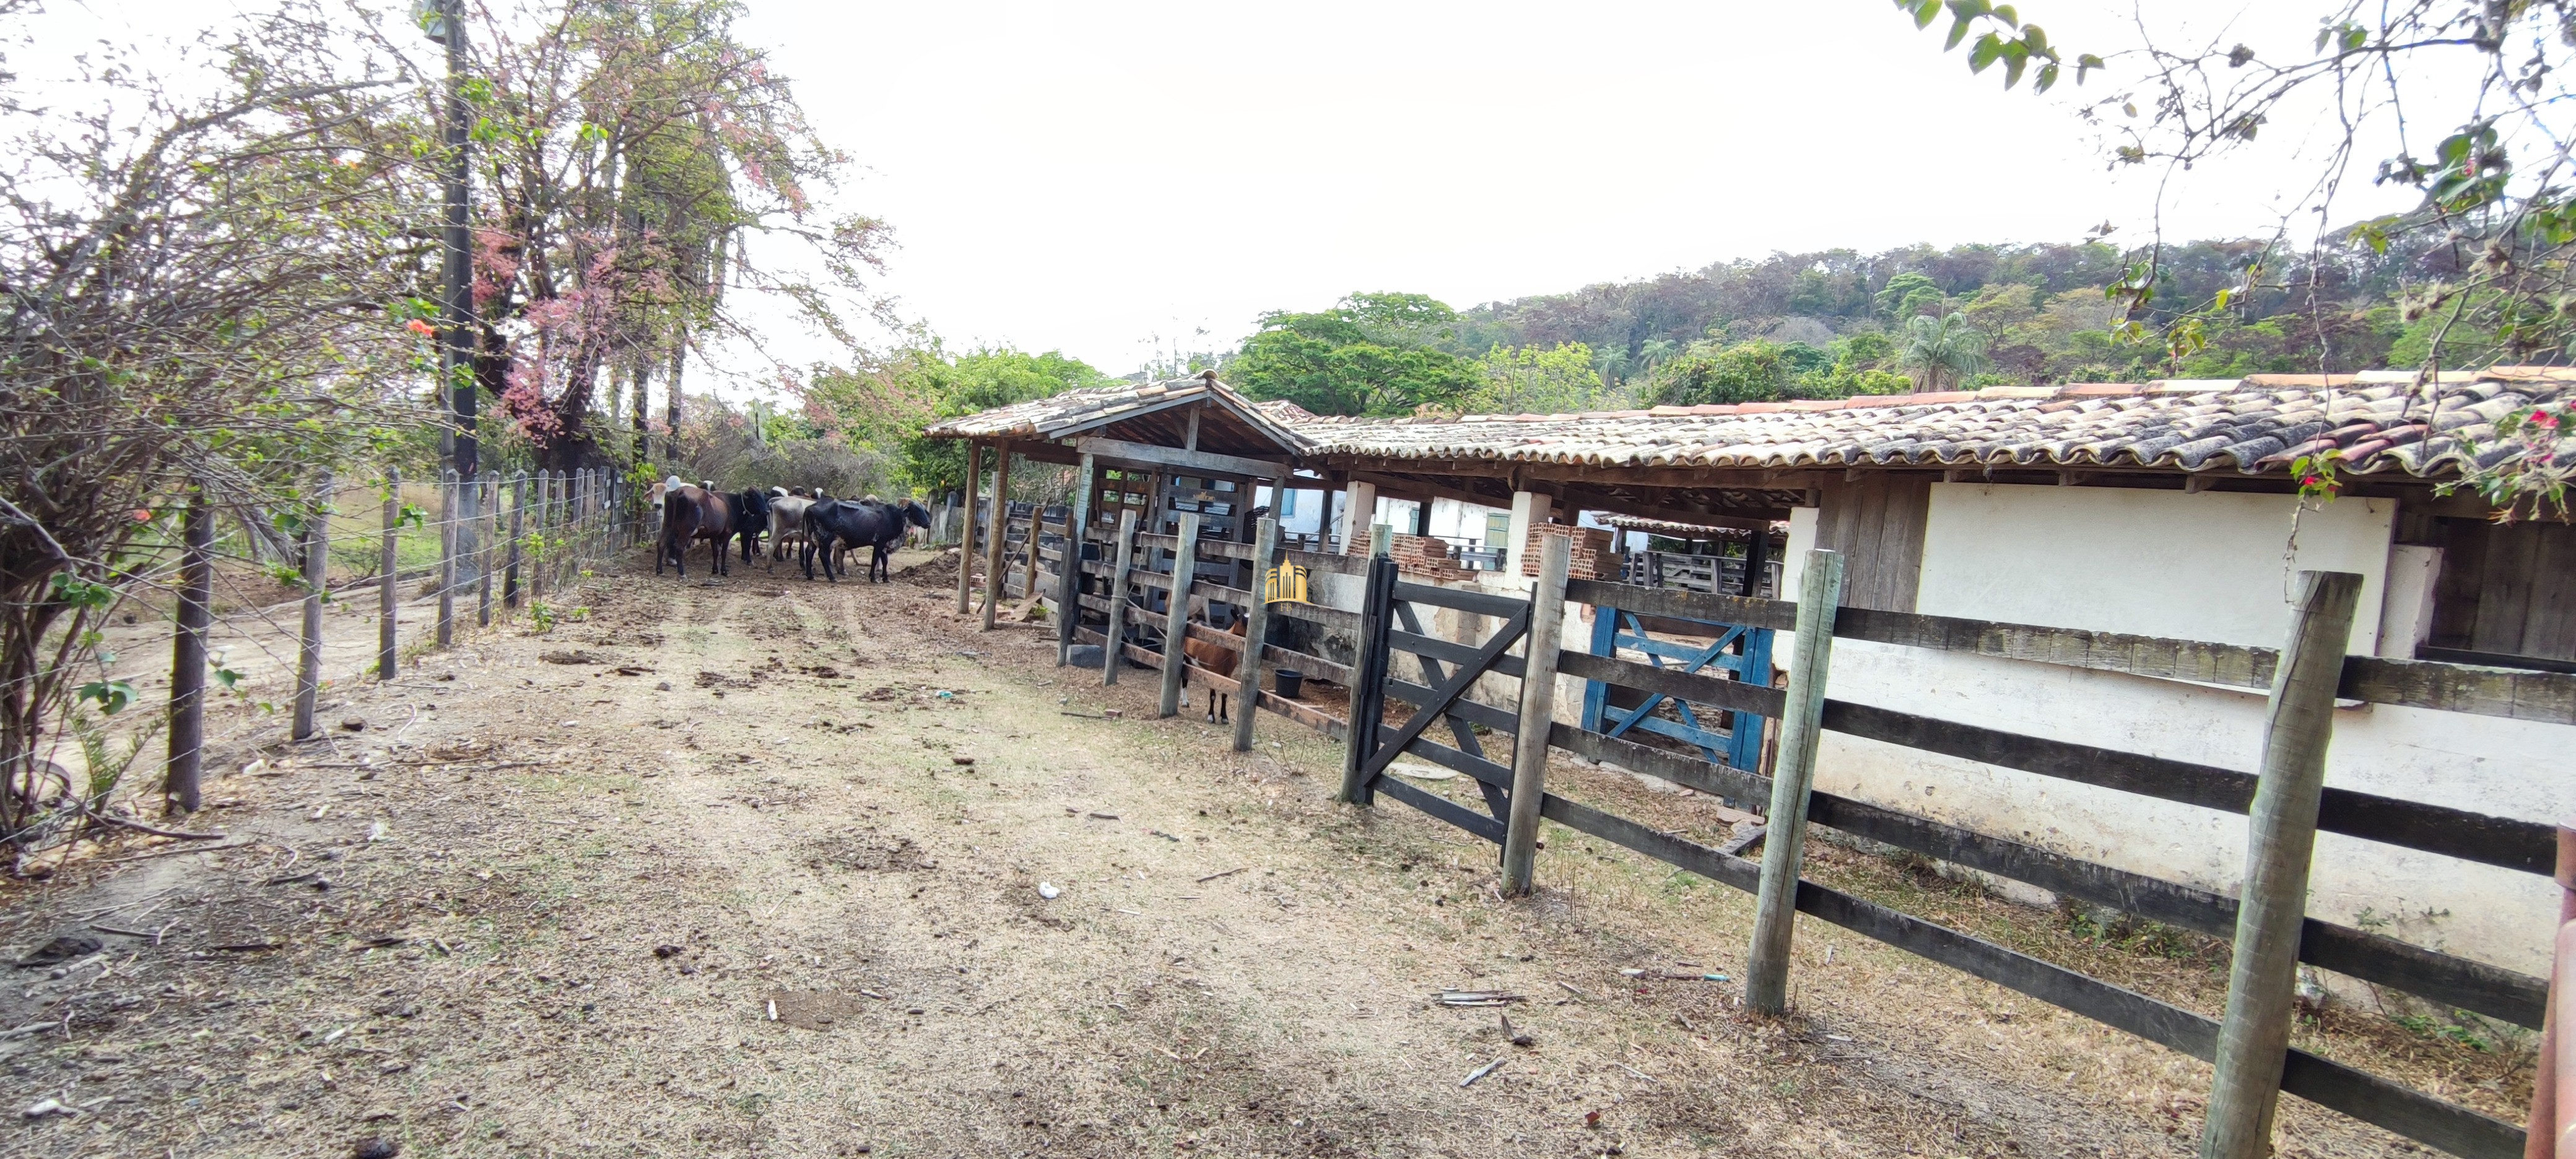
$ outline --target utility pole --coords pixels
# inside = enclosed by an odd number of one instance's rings
[[[468,226],[469,169],[467,107],[463,91],[466,69],[462,0],[417,0],[414,11],[426,34],[444,44],[448,67],[442,121],[447,167],[444,177],[443,278],[441,305],[441,372],[450,411],[450,427],[444,440],[459,478],[473,479],[479,469],[479,449],[476,434],[477,397],[471,345],[471,259]]]

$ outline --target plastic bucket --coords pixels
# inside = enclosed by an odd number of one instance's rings
[[[1297,670],[1284,668],[1274,670],[1274,688],[1277,694],[1286,699],[1295,700],[1301,697],[1304,674]]]

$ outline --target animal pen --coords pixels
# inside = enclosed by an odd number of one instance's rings
[[[2307,913],[2311,851],[2319,831],[2369,843],[2368,848],[2567,882],[2576,868],[2552,825],[2325,784],[2325,752],[2342,710],[2379,704],[2442,714],[2468,728],[2481,719],[2576,727],[2576,674],[2347,653],[2365,577],[2321,568],[2298,573],[2288,629],[2273,647],[1930,614],[1888,607],[1906,575],[1872,567],[1872,546],[1923,542],[1885,490],[1823,518],[1777,598],[1622,582],[1623,560],[1577,562],[1579,529],[1535,523],[1525,539],[1526,592],[1414,581],[1384,525],[1362,539],[1355,495],[1344,541],[1366,555],[1283,550],[1274,521],[1224,527],[1256,484],[1293,485],[1292,463],[1322,469],[1329,484],[1405,483],[1384,451],[1354,455],[1348,420],[1294,421],[1266,459],[1076,434],[1051,442],[1043,424],[1001,415],[1015,440],[952,427],[1001,451],[1079,463],[1071,503],[1056,510],[984,510],[984,624],[1013,590],[1047,610],[1063,661],[1096,644],[1105,683],[1129,665],[1160,675],[1160,713],[1175,714],[1184,684],[1238,696],[1233,747],[1249,748],[1255,712],[1270,711],[1346,741],[1341,799],[1363,808],[1386,796],[1497,846],[1506,890],[1528,890],[1541,817],[1756,896],[1744,999],[1758,1010],[1785,1009],[1793,911],[1824,921],[2216,1065],[2203,1154],[2247,1156],[2266,1152],[2279,1091],[2457,1155],[2496,1159],[2525,1153],[2524,1128],[2287,1045],[2302,964],[2536,1031],[2554,1021],[2548,980]],[[1795,872],[1809,823],[2235,944],[2225,1015],[2206,1016],[1808,880]],[[1820,740],[1831,735],[2249,819],[2248,868],[2237,896],[1814,786]],[[2113,674],[2264,693],[2264,744],[2235,767],[1981,725],[1834,696],[1837,643],[2039,670]],[[1557,750],[1760,810],[1765,824],[1721,846],[1701,845],[1549,790],[1546,757]],[[1141,405],[1227,415],[1243,431],[1249,405],[1209,378],[1093,406],[1094,413]],[[1348,690],[1343,716],[1276,695],[1263,676],[1285,666]],[[1478,792],[1471,803],[1387,775],[1400,755],[1462,773]],[[2562,1121],[2552,1101],[2564,1037],[2548,1036],[2532,1122],[2554,1135]],[[1235,679],[1189,664],[1175,631],[1241,653]],[[1272,568],[1316,576],[1312,602],[1263,598]],[[1221,605],[1252,621],[1244,638],[1213,629]],[[1273,641],[1272,620],[1306,624],[1295,649]],[[973,551],[959,571],[959,609],[971,607]],[[1582,693],[1582,708],[1558,711],[1560,681]],[[1690,645],[1667,639],[1676,625],[1700,633]]]

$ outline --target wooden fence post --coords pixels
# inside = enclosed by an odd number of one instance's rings
[[[970,442],[968,463],[962,507],[963,525],[959,537],[960,555],[955,611],[962,616],[969,612],[971,605],[971,584],[974,560],[977,494],[981,480],[982,444]]]
[[[1039,549],[1043,523],[1043,502],[1033,503],[1024,543],[1024,560],[1022,594],[1024,600],[1033,601],[1039,597],[1038,582],[1040,571]]]
[[[475,492],[477,551],[477,618],[479,627],[489,627],[492,620],[493,577],[498,523],[497,512],[497,477],[492,471],[479,472],[474,486]]]
[[[998,450],[993,494],[989,504],[991,511],[987,543],[985,600],[981,617],[981,630],[990,631],[996,626],[998,605],[1004,594],[1004,565],[1008,524],[1008,483],[1011,455],[1006,447]]]
[[[1158,717],[1177,716],[1184,683],[1186,656],[1183,644],[1187,637],[1190,589],[1193,585],[1200,517],[1195,511],[1180,514],[1179,536],[1167,605]]]
[[[523,596],[522,581],[524,520],[527,492],[527,475],[523,471],[514,473],[511,485],[511,503],[504,589],[504,606],[514,609],[519,607]]]
[[[1060,567],[1058,609],[1058,667],[1068,664],[1076,629],[1082,617],[1079,596],[1081,588],[1082,554],[1089,526],[1096,471],[1095,456],[1086,453],[1080,457],[1074,498],[1066,521],[1067,541]]]
[[[165,771],[165,811],[194,812],[201,805],[200,782],[203,740],[203,713],[207,667],[207,638],[211,620],[212,555],[214,519],[201,482],[195,489],[183,519],[182,538],[183,547],[169,710],[168,760]]]
[[[321,665],[323,599],[327,580],[328,522],[333,494],[333,474],[325,470],[317,484],[318,502],[306,521],[301,538],[304,590],[297,673],[297,687],[290,739],[301,741],[314,735],[314,719]]]
[[[1233,751],[1246,752],[1252,749],[1254,741],[1254,718],[1261,696],[1263,667],[1262,654],[1269,622],[1265,577],[1278,555],[1278,520],[1266,515],[1258,524],[1250,585],[1254,600],[1246,611],[1245,648],[1236,670],[1240,685],[1235,700]]]
[[[453,468],[442,470],[439,486],[440,559],[437,566],[438,586],[435,639],[437,646],[444,648],[452,642],[456,569],[456,496],[459,478]]]
[[[1502,861],[1503,891],[1507,896],[1524,896],[1531,890],[1555,699],[1556,673],[1572,539],[1561,534],[1543,537],[1537,581],[1532,590],[1511,789]]]
[[[462,594],[470,595],[480,585],[480,527],[479,502],[481,473],[459,479],[456,488],[456,551],[459,585]]]
[[[1744,1002],[1752,1009],[1774,1015],[1786,1011],[1788,974],[1808,800],[1811,791],[1834,622],[1843,587],[1844,559],[1839,552],[1811,548],[1807,555],[1795,623],[1795,634],[1760,875],[1755,928],[1747,962]]]
[[[2311,862],[2338,685],[2363,577],[2351,572],[2300,572],[2291,629],[2275,673],[2267,713],[2262,764],[2250,815],[2246,875],[2240,899],[2227,1005],[2216,1044],[2215,1073],[2200,1148],[2202,1159],[2257,1159],[2270,1153],[2273,1122],[2294,1010],[2298,950],[2304,922]]]
[[[1121,511],[1116,537],[1116,559],[1109,595],[1110,608],[1105,629],[1103,686],[1115,685],[1123,663],[1124,632],[1128,619],[1128,588],[1135,556],[1137,515],[1132,507]]]
[[[2576,1156],[2575,1116],[2562,1112],[2558,1088],[2561,1083],[2561,996],[2576,995],[2576,945],[2576,820],[2561,820],[2556,832],[2555,880],[2560,890],[2559,925],[2533,1083],[2533,1093],[2526,1125],[2525,1159],[2552,1159],[2563,1151]],[[2576,1067],[2568,1067],[2563,1074],[2576,1079]],[[2576,1099],[2567,1100],[2568,1111],[2576,1113]]]
[[[1373,802],[1374,792],[1363,779],[1366,764],[1377,745],[1388,656],[1388,639],[1397,569],[1390,556],[1371,556],[1366,575],[1360,632],[1350,694],[1342,785],[1335,800],[1365,807]]]
[[[398,642],[399,568],[398,533],[402,503],[399,471],[387,470],[385,478],[386,493],[383,505],[379,595],[379,642],[377,671],[380,681],[391,681],[396,675]]]

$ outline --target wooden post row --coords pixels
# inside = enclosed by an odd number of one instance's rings
[[[174,644],[165,789],[166,808],[181,812],[193,812],[199,807],[208,631],[211,626],[213,517],[201,483],[195,489],[183,519],[179,604]]]
[[[522,574],[528,475],[524,472],[514,473],[511,488],[511,509],[508,533],[509,542],[506,560],[506,578],[504,588],[504,602],[506,607],[514,609],[520,606],[523,597]]]
[[[988,504],[991,513],[987,529],[985,600],[981,616],[981,630],[990,631],[997,625],[998,604],[1003,596],[1008,513],[1008,484],[1011,456],[1006,447],[997,451],[993,494]]]
[[[2200,1149],[2203,1159],[2258,1159],[2271,1153],[2272,1129],[2294,1010],[2297,961],[2336,693],[2363,576],[2351,573],[2299,572],[2291,629],[2274,676],[2264,733],[2262,765],[2249,815],[2249,845],[2237,924],[2227,1006],[2216,1044],[2215,1072]]]
[[[1128,593],[1135,553],[1137,513],[1132,507],[1121,511],[1116,537],[1116,561],[1108,595],[1110,607],[1104,633],[1103,686],[1115,685],[1122,667],[1125,630],[1128,619]]]
[[[1257,525],[1250,589],[1254,599],[1246,611],[1245,647],[1235,672],[1240,682],[1235,707],[1233,751],[1250,752],[1254,742],[1254,720],[1263,687],[1263,652],[1269,625],[1266,572],[1278,563],[1279,526],[1276,517],[1266,516]]]
[[[399,589],[398,584],[399,565],[398,534],[402,502],[399,471],[386,472],[382,520],[382,539],[380,552],[379,631],[377,673],[381,682],[395,678],[397,662]]]
[[[962,616],[970,610],[970,596],[975,546],[976,508],[981,471],[982,447],[981,443],[970,443],[962,510],[964,525],[960,532],[959,572],[957,581],[956,612]]]
[[[1543,536],[1538,579],[1531,592],[1523,677],[1502,863],[1503,891],[1507,896],[1525,896],[1531,889],[1555,699],[1557,656],[1562,647],[1562,621],[1572,541],[1565,535]]]
[[[1788,973],[1807,806],[1812,786],[1834,621],[1843,589],[1844,563],[1841,553],[1813,548],[1807,554],[1796,615],[1795,634],[1760,875],[1755,927],[1747,959],[1745,1003],[1758,1012],[1776,1014],[1786,1011]]]
[[[315,735],[314,719],[320,673],[323,600],[327,578],[328,521],[331,511],[333,476],[327,469],[317,482],[318,501],[308,515],[300,540],[305,590],[302,602],[296,692],[290,738],[301,741]]]
[[[1095,467],[1095,456],[1084,453],[1079,462],[1075,494],[1066,518],[1066,542],[1060,568],[1057,604],[1058,667],[1069,663],[1076,628],[1083,616],[1079,600],[1082,552],[1089,522],[1088,515],[1093,499]],[[1035,553],[1033,533],[1032,558]]]
[[[456,496],[459,478],[453,468],[442,470],[439,487],[440,558],[437,567],[437,607],[434,638],[437,646],[444,648],[452,642],[456,569]]]
[[[1190,590],[1193,584],[1200,517],[1195,511],[1180,514],[1179,540],[1172,572],[1166,614],[1161,686],[1158,717],[1170,717],[1177,714],[1182,693],[1186,654],[1182,646],[1187,637]]]

